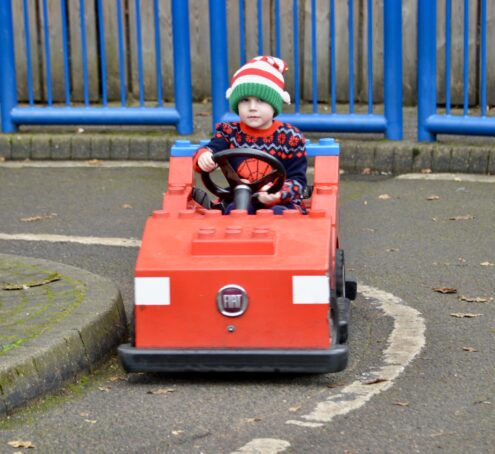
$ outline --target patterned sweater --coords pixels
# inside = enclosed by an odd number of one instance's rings
[[[289,124],[275,120],[270,128],[262,130],[252,128],[241,122],[225,122],[217,124],[215,134],[206,146],[198,149],[194,158],[194,167],[197,172],[201,171],[197,165],[198,157],[207,150],[215,153],[226,149],[241,148],[251,148],[264,151],[278,158],[282,163],[286,171],[286,180],[281,192],[281,204],[294,204],[300,206],[303,198],[303,192],[306,186],[306,176],[307,162],[304,136],[297,128]],[[268,166],[250,166],[250,161],[257,161],[254,159],[247,159],[232,163],[239,176],[250,181],[255,181],[271,170]]]

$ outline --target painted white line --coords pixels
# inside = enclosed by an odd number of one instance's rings
[[[125,238],[99,237],[69,236],[65,235],[43,234],[12,234],[0,233],[0,240],[15,241],[49,242],[58,243],[76,243],[86,245],[117,246],[115,247],[139,247],[141,243],[139,239]]]
[[[97,160],[75,161],[35,161],[25,160],[23,161],[6,161],[0,162],[0,168],[12,168],[16,169],[21,168],[95,168],[158,168],[169,169],[169,163],[165,161],[103,161]]]
[[[284,440],[264,438],[265,439],[255,439],[230,454],[275,454],[284,451],[289,447],[290,447],[290,443]]]
[[[384,366],[367,374],[367,380],[377,378],[377,384],[366,384],[360,381],[356,381],[345,387],[337,394],[331,394],[325,401],[318,403],[315,409],[310,413],[301,417],[304,421],[289,420],[286,424],[292,424],[306,426],[305,421],[321,424],[330,422],[334,417],[346,414],[361,407],[375,395],[390,388],[394,384],[394,380],[400,375],[405,368],[421,350],[425,344],[425,325],[424,320],[418,311],[408,306],[399,298],[391,294],[369,286],[361,285],[358,292],[368,299],[373,299],[384,312],[394,320],[394,327],[388,339],[388,346],[384,352]]]
[[[464,174],[448,173],[435,173],[429,174],[411,173],[397,176],[396,179],[407,180],[415,180],[438,181],[472,182],[479,183],[495,183],[495,176],[491,175]]]

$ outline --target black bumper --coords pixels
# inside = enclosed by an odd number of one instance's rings
[[[118,354],[125,370],[130,372],[269,372],[312,373],[325,373],[342,371],[347,366],[348,356],[348,345],[337,345],[327,349],[172,349],[136,348],[128,344],[121,344],[118,349]]]

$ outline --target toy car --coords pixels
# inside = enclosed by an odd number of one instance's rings
[[[177,141],[171,150],[168,190],[164,195],[162,209],[154,212],[146,223],[135,271],[135,320],[131,343],[120,345],[118,352],[124,368],[131,372],[212,371],[269,371],[315,373],[337,372],[345,369],[348,359],[347,338],[350,302],[356,295],[356,281],[345,276],[344,253],[339,247],[338,216],[339,172],[339,145],[332,139],[323,139],[317,144],[307,144],[308,156],[314,157],[314,179],[311,197],[306,203],[308,214],[303,214],[298,210],[286,210],[280,216],[264,208],[249,216],[245,208],[253,193],[271,180],[274,193],[284,182],[283,166],[266,153],[247,149],[228,150],[214,155],[229,185],[225,189],[210,180],[209,174],[203,175],[205,186],[221,199],[218,203],[210,202],[206,194],[195,183],[192,158],[198,146],[185,141]],[[231,158],[240,156],[261,159],[274,169],[259,181],[247,185],[236,175],[229,163]],[[227,215],[222,214],[225,203],[234,201],[236,208]]]

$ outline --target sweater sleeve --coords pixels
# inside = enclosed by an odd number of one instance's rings
[[[231,131],[231,127],[226,123],[218,123],[216,126],[214,135],[210,140],[205,146],[199,148],[196,152],[193,158],[193,167],[196,172],[201,172],[201,170],[197,164],[199,158],[204,152],[209,151],[214,154],[217,152],[222,151],[230,147],[230,138],[228,132]]]
[[[294,128],[294,135],[288,138],[288,146],[286,158],[282,160],[286,171],[286,180],[281,191],[281,203],[291,203],[302,204],[304,190],[307,184],[306,174],[307,168],[307,161],[305,143],[305,139],[298,130]]]

